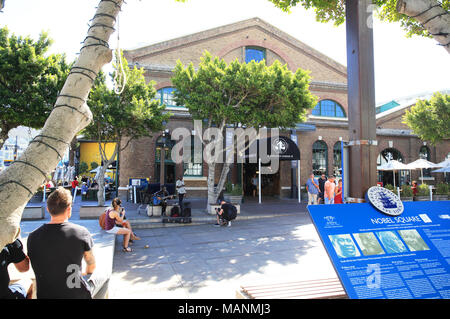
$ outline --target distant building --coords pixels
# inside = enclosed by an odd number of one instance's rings
[[[254,18],[124,52],[130,66],[144,67],[146,79],[156,81],[157,97],[175,115],[167,122],[167,128],[171,131],[178,127],[184,127],[193,131],[193,121],[186,107],[175,105],[173,95],[174,89],[170,79],[177,60],[186,65],[192,61],[196,67],[205,49],[214,56],[218,56],[228,62],[237,59],[242,62],[265,60],[268,65],[278,60],[294,72],[299,68],[309,70],[312,78],[310,89],[319,99],[317,106],[310,113],[306,123],[299,123],[294,127],[301,158],[301,185],[305,185],[308,175],[312,172],[317,175],[323,173],[340,175],[341,157],[340,141],[348,140],[347,68],[259,18]],[[173,141],[163,141],[162,132],[153,132],[153,136],[132,141],[126,150],[120,154],[120,186],[127,186],[130,178],[150,178],[150,183],[159,183],[162,175],[165,183],[173,183],[179,174],[183,174],[187,190],[193,196],[206,196],[208,163],[178,163],[166,155],[162,166],[161,149],[165,148],[168,155],[173,145]],[[412,162],[420,156],[434,162],[443,161],[450,151],[450,141],[445,141],[435,146],[431,146],[414,135],[402,121],[403,113],[417,101],[413,98],[408,103],[406,99],[390,101],[377,106],[377,135],[379,155],[379,165],[389,158],[398,159],[406,163]],[[264,196],[288,197],[291,193],[292,170],[290,162],[281,162],[280,170],[276,174],[263,176],[262,192]],[[242,184],[246,194],[250,193],[250,181],[257,169],[257,164],[233,164],[230,175],[231,182]],[[443,179],[443,174],[427,174],[426,180],[432,184]],[[403,182],[418,178],[420,173],[414,170],[411,176],[404,175],[400,176]],[[388,182],[392,180],[392,173],[383,173],[379,175],[380,181]],[[281,132],[290,138],[292,130]],[[164,166],[164,174],[160,173]],[[216,183],[219,177],[216,173]]]

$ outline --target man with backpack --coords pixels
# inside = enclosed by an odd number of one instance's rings
[[[221,206],[220,208],[216,208],[216,212],[217,222],[215,225],[216,227],[221,226],[225,226],[230,227],[231,225],[231,220],[234,220],[237,216],[237,208],[233,205],[223,200],[220,201]]]

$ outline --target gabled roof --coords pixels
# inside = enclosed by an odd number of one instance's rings
[[[255,17],[250,19],[245,20],[203,31],[165,41],[131,50],[124,50],[125,56],[129,59],[131,63],[135,62],[134,59],[156,54],[168,50],[172,50],[190,43],[196,43],[210,39],[215,38],[242,30],[252,28],[259,28],[300,51],[304,54],[326,65],[335,71],[345,76],[347,75],[347,68],[341,64],[293,37],[270,24],[259,18]]]

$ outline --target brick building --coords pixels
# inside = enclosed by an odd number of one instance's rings
[[[259,18],[253,18],[239,22],[124,52],[129,64],[144,68],[146,79],[155,81],[158,97],[174,115],[169,121],[166,126],[169,131],[181,126],[193,131],[193,122],[186,108],[174,105],[171,79],[172,71],[178,59],[185,65],[192,62],[197,66],[205,49],[228,62],[237,59],[242,62],[263,59],[270,65],[277,59],[294,72],[299,68],[309,70],[312,78],[310,89],[319,99],[319,103],[311,112],[306,123],[300,123],[295,127],[301,158],[301,184],[304,185],[310,172],[332,174],[339,174],[340,160],[340,140],[348,140],[347,101],[347,68]],[[132,142],[125,151],[120,154],[120,186],[127,186],[130,178],[150,178],[151,183],[159,182],[163,166],[165,183],[173,183],[180,173],[184,174],[188,192],[193,196],[206,196],[207,164],[182,163],[176,165],[169,155],[164,158],[164,165],[161,164],[161,149],[165,144],[166,154],[170,153],[170,143],[163,144],[162,132],[154,132],[153,136]],[[420,140],[401,122],[404,111],[415,103],[400,103],[393,101],[384,105],[377,116],[377,138],[381,162],[391,153],[394,158],[401,157],[406,164],[418,158],[421,151],[430,161],[439,162],[444,160],[450,150],[450,141],[435,146],[431,146]],[[262,190],[264,195],[287,197],[291,195],[291,162],[282,162],[278,174],[264,176]],[[256,170],[255,164],[233,164],[230,178],[233,183],[242,183],[246,191],[250,179]],[[419,173],[413,170],[412,176],[403,176],[403,180],[417,178]],[[429,179],[442,178],[441,174],[433,174]],[[380,179],[389,179],[389,173],[385,173]],[[290,136],[291,130],[283,133]]]

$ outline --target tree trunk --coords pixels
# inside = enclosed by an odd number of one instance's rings
[[[30,144],[21,157],[0,174],[0,226],[0,248],[17,239],[22,212],[28,201],[45,179],[45,175],[49,174],[57,165],[75,135],[92,121],[92,114],[86,103],[94,79],[103,65],[110,62],[112,58],[112,51],[105,46],[114,30],[115,18],[119,13],[123,0],[100,1],[96,13],[92,21],[78,59],[71,71],[58,97],[54,108],[40,133]]]
[[[101,160],[103,164],[100,168],[97,182],[99,187],[97,195],[98,203],[99,206],[103,206],[105,203],[104,193],[105,189],[105,185],[104,178],[106,171],[108,167],[114,160],[120,146],[120,140],[116,143],[114,151],[112,155],[109,159],[106,156],[106,151],[102,150],[101,144],[104,144],[105,150],[106,148],[106,143],[100,143],[99,141],[99,147],[101,156]]]
[[[396,9],[399,13],[404,14],[417,20],[433,37],[442,46],[450,53],[450,14],[435,0],[398,0]]]
[[[74,137],[70,143],[69,154],[69,166],[75,166],[75,155],[78,141],[76,136],[74,136]]]
[[[208,213],[210,210],[210,206],[216,203],[217,197],[216,193],[214,189],[215,173],[215,163],[209,163],[208,166],[208,179],[207,183],[208,187],[208,192],[207,211]]]

